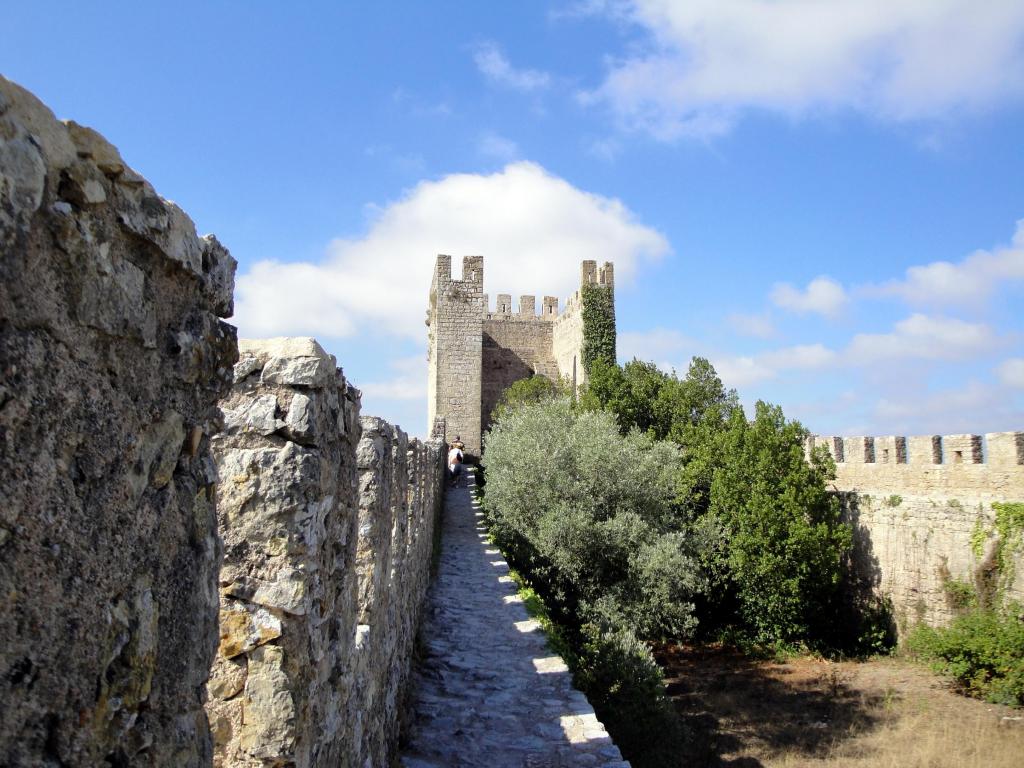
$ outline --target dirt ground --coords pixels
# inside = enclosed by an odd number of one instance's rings
[[[784,662],[752,660],[739,653],[715,647],[675,647],[659,649],[656,655],[666,672],[667,690],[692,735],[693,750],[679,764],[699,768],[709,766],[759,767],[874,768],[1024,768],[1024,712],[971,699],[952,691],[947,683],[921,666],[894,657],[860,662],[831,662],[805,656]]]

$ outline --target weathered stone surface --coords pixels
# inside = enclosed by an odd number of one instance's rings
[[[945,586],[950,578],[972,583],[995,540],[984,533],[993,531],[994,502],[1024,502],[1024,432],[981,435],[849,437],[845,438],[813,436],[808,445],[825,445],[836,462],[835,488],[839,493],[846,518],[854,525],[854,569],[864,585],[891,600],[899,632],[920,622],[936,625],[947,623],[956,613]],[[1014,581],[1007,586],[1007,597],[1024,602],[1024,552],[1015,553]],[[979,533],[985,540],[980,551],[975,551],[974,542]]]
[[[516,381],[541,374],[555,381],[563,378],[575,387],[586,383],[582,362],[583,332],[583,291],[577,291],[569,297],[564,311],[559,315],[557,297],[544,297],[540,316],[536,315],[535,296],[520,296],[519,313],[513,313],[511,295],[498,294],[495,311],[490,311],[488,297],[483,291],[483,256],[464,256],[462,280],[452,280],[451,256],[439,255],[436,261],[427,314],[428,336],[428,430],[441,418],[446,423],[449,436],[460,435],[470,455],[480,455],[482,434],[490,425],[491,414],[505,389]],[[609,261],[598,267],[595,261],[586,260],[581,265],[581,287],[594,284],[614,288],[614,268]]]
[[[346,383],[333,359],[312,338],[240,342],[241,358],[234,370],[234,388],[223,404],[226,429],[213,444],[219,473],[218,506],[226,556],[221,571],[221,645],[208,687],[217,766],[281,765],[388,765],[397,743],[399,707],[411,657],[419,611],[428,580],[433,524],[439,506],[444,454],[442,443],[420,444],[379,419],[359,419],[359,394]],[[416,473],[408,472],[409,454],[416,456]]]
[[[251,431],[265,436],[273,433],[284,426],[284,422],[276,418],[277,406],[277,398],[272,394],[268,394],[243,403],[238,408],[232,409],[227,408],[223,409],[225,431],[232,433],[239,431]]]
[[[585,696],[573,688],[567,665],[549,649],[538,622],[530,620],[499,552],[487,543],[481,512],[474,508],[467,487],[448,491],[444,515],[439,570],[430,591],[421,634],[425,653],[414,673],[411,727],[401,761],[406,768],[454,766],[486,766],[496,768],[520,768],[525,765],[627,767]]]
[[[0,765],[209,765],[212,747],[201,695],[217,643],[217,572],[220,556],[213,502],[209,436],[218,430],[217,400],[226,392],[237,353],[234,330],[220,320],[230,305],[235,262],[223,248],[205,260],[181,255],[203,252],[191,221],[124,164],[116,150],[93,130],[60,122],[32,95],[0,77],[0,595]]]

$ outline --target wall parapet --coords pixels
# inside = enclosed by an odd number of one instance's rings
[[[443,442],[410,440],[401,430],[378,418],[360,416],[360,393],[348,384],[335,362],[312,338],[241,341],[234,387],[223,405],[225,430],[213,446],[221,481],[218,493],[220,529],[226,552],[220,576],[221,643],[208,687],[215,765],[289,764],[294,766],[387,764],[397,742],[401,706],[421,604],[427,587],[434,524],[443,492]]]
[[[809,436],[806,450],[823,445],[836,462],[835,486],[846,520],[852,524],[854,535],[853,564],[859,581],[892,601],[900,632],[917,623],[943,624],[957,613],[947,588],[951,579],[973,584],[996,543],[994,503],[1024,501],[1024,432],[1000,432],[984,434],[855,437]],[[1006,587],[1008,597],[1024,600],[1024,553],[1016,553],[1015,581]]]
[[[33,95],[0,76],[0,504],[0,702],[0,764],[12,766],[209,765],[212,748],[201,696],[218,637],[216,579],[220,554],[213,497],[214,471],[208,444],[219,426],[218,400],[230,387],[230,371],[237,355],[234,329],[219,319],[231,315],[235,261],[214,236],[200,237],[185,211],[162,197],[98,132],[70,121],[62,123]]]
[[[824,446],[836,463],[836,486],[843,490],[884,488],[891,493],[978,493],[999,496],[1016,495],[1024,499],[1024,432],[999,432],[982,435],[966,434],[913,436],[860,436],[856,437],[810,436],[805,444],[808,451],[817,446]]]

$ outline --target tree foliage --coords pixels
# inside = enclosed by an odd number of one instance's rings
[[[831,460],[822,452],[815,453],[809,462],[804,455],[805,430],[796,422],[787,421],[779,407],[757,402],[754,421],[747,423],[740,408],[735,410],[723,435],[722,464],[713,474],[708,515],[720,523],[727,536],[720,571],[724,571],[726,584],[737,593],[741,621],[759,642],[790,642],[823,636],[835,614],[842,572],[842,558],[851,545],[851,530],[841,520],[838,500],[827,491],[826,480],[835,475]]]
[[[543,375],[536,374],[528,378],[517,381],[504,390],[491,415],[493,421],[498,421],[510,412],[525,404],[540,402],[560,396],[568,396],[570,387],[563,381],[556,382]]]
[[[693,626],[693,597],[701,584],[690,538],[674,524],[673,503],[680,456],[677,447],[634,431],[623,436],[610,413],[576,410],[567,398],[524,405],[499,420],[488,434],[483,462],[487,479],[486,507],[493,536],[554,602],[553,608],[565,614],[577,613],[581,623],[599,618],[633,628],[641,637],[685,637]]]
[[[674,508],[679,527],[688,527],[692,537],[703,542],[700,553],[703,574],[715,585],[709,598],[698,601],[698,615],[707,631],[728,627],[739,630],[758,643],[781,643],[821,639],[836,615],[844,554],[850,546],[851,530],[841,521],[838,504],[826,487],[835,467],[825,453],[817,453],[809,463],[804,456],[805,431],[797,422],[787,421],[778,407],[758,402],[753,421],[749,422],[734,390],[726,390],[709,361],[694,357],[684,378],[660,371],[655,365],[634,360],[622,367],[596,363],[580,402],[583,408],[613,412],[622,432],[640,428],[652,437],[670,441],[681,449]]]

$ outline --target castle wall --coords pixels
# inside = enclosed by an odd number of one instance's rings
[[[489,428],[491,414],[505,390],[515,382],[538,374],[547,376],[554,380],[558,378],[558,370],[552,355],[552,337],[553,323],[550,316],[537,316],[533,314],[533,297],[523,297],[521,311],[516,315],[498,312],[489,314],[483,324],[481,406],[481,424],[484,431]],[[503,305],[499,296],[499,308]]]
[[[217,572],[220,556],[213,491],[216,475],[208,447],[219,426],[218,399],[227,391],[237,351],[234,330],[217,318],[231,315],[235,261],[213,237],[199,238],[189,217],[125,164],[117,150],[91,129],[60,121],[32,95],[0,77],[0,547],[0,765],[209,765],[212,751],[202,692],[217,643]]]
[[[220,646],[210,682],[208,708],[215,741],[215,766],[285,765],[387,765],[397,742],[402,703],[422,601],[428,584],[434,526],[443,490],[444,440],[424,444],[379,419],[359,416],[359,393],[348,385],[333,361],[313,339],[242,341],[233,390],[223,404],[225,429],[213,446],[221,481],[218,493],[220,532],[226,552],[220,575]]]
[[[993,502],[1024,502],[1024,433],[992,433],[984,436],[962,435],[913,437],[812,437],[810,445],[825,445],[836,461],[837,475],[834,487],[839,491],[845,514],[854,526],[854,563],[858,573],[879,593],[891,597],[900,630],[919,622],[942,625],[955,614],[944,586],[950,578],[971,582],[992,551],[996,539],[982,535],[980,552],[972,544],[981,532],[991,531],[994,518]],[[1017,554],[1014,580],[1007,594],[1013,599],[1024,600],[1024,553]]]
[[[480,455],[481,439],[482,330],[485,310],[483,291],[483,257],[465,257],[463,261],[463,277],[460,281],[451,279],[451,257],[442,255],[437,258],[428,316],[429,332],[428,365],[429,370],[428,397],[428,430],[432,428],[437,416],[445,418],[449,437],[460,435],[470,454]]]
[[[585,384],[585,376],[582,353],[583,343],[583,320],[581,303],[578,290],[567,302],[566,308],[553,323],[552,334],[552,355],[556,364],[559,376],[572,383],[574,389],[581,387]]]
[[[583,300],[581,290],[569,298],[564,312],[558,313],[558,298],[545,296],[538,316],[535,296],[521,296],[517,312],[510,294],[497,294],[494,312],[488,312],[488,297],[482,293],[483,257],[465,257],[463,281],[451,280],[451,257],[442,255],[437,257],[428,313],[428,430],[440,419],[446,420],[448,436],[461,435],[470,453],[479,455],[482,432],[490,427],[490,416],[504,391],[515,382],[538,373],[556,381],[562,378],[578,388],[585,384],[582,356],[584,343]],[[599,267],[594,260],[585,260],[581,265],[580,286],[597,285],[614,288],[614,266],[608,261]]]

